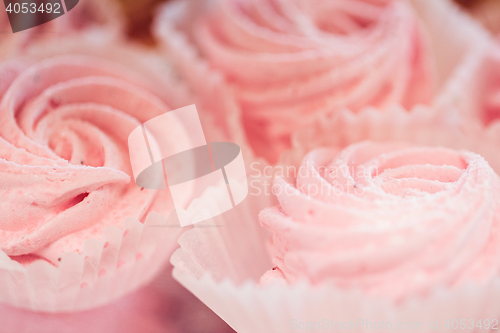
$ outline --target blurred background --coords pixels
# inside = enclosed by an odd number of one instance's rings
[[[471,15],[477,19],[489,30],[496,35],[500,34],[500,0],[457,0],[455,1],[465,8]]]
[[[150,33],[150,26],[154,13],[156,7],[161,4],[170,0],[118,0],[122,6],[128,21],[127,32],[130,37],[143,43],[149,45],[153,45],[154,41]],[[489,30],[496,35],[500,34],[500,0],[454,0]]]

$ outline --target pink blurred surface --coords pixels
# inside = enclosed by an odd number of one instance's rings
[[[57,314],[39,313],[18,309],[0,303],[0,332],[5,333],[60,333],[75,333],[79,332],[106,333],[112,332],[129,333],[137,332],[158,333],[226,333],[235,332],[216,315],[179,284],[170,277],[170,268],[150,285],[115,302],[99,308],[83,312]]]

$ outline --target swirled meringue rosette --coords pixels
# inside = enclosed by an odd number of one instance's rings
[[[498,229],[500,220],[498,201],[500,178],[482,157],[473,153],[442,148],[417,147],[404,143],[380,143],[364,142],[349,146],[343,150],[322,149],[314,150],[305,157],[295,179],[276,177],[274,186],[280,205],[262,212],[259,217],[262,224],[273,231],[272,251],[275,268],[262,278],[267,283],[293,283],[303,279],[314,285],[324,283],[347,289],[361,288],[366,294],[397,300],[428,293],[438,286],[461,287],[464,281],[482,282],[498,276],[499,263]]]
[[[298,14],[293,2],[275,1],[247,2],[243,5],[236,1],[202,2],[174,1],[162,8],[158,13],[154,28],[154,32],[169,58],[173,60],[185,79],[198,94],[215,104],[227,99],[233,102],[213,108],[220,111],[220,116],[231,116],[231,126],[237,126],[231,131],[240,140],[242,132],[257,153],[274,162],[280,159],[278,152],[289,145],[288,134],[295,129],[324,114],[334,114],[346,106],[356,110],[369,104],[360,102],[372,97],[383,85],[379,84],[376,89],[367,89],[365,94],[349,105],[345,98],[336,99],[331,92],[333,82],[344,82],[340,76],[329,81],[329,75],[338,72],[363,73],[364,63],[356,61],[355,65],[347,66],[349,62],[323,71],[324,75],[311,75],[306,79],[294,75],[308,70],[312,67],[294,65],[294,58],[298,63],[301,53],[304,61],[314,58],[322,48],[312,46],[328,39],[325,35],[341,44],[351,42],[360,49],[364,46],[394,54],[402,52],[405,44],[417,52],[419,43],[412,43],[412,38],[406,38],[395,50],[386,45],[406,32],[404,27],[414,26],[417,31],[415,38],[419,36],[430,43],[424,42],[422,52],[425,65],[412,67],[403,66],[408,57],[393,63],[400,66],[389,74],[377,69],[377,73],[385,74],[369,76],[375,81],[381,78],[395,78],[397,73],[430,73],[418,70],[430,66],[433,80],[430,98],[441,93],[457,71],[463,71],[463,63],[492,39],[487,32],[477,23],[451,3],[443,0],[431,1],[413,0],[409,1],[383,1],[366,4],[364,14],[377,7],[380,12],[399,12],[388,8],[405,7],[411,14],[401,26],[400,34],[390,33],[391,38],[383,39],[384,34],[378,35],[380,43],[361,43],[368,40],[358,37],[386,26],[387,20],[374,21],[372,28],[360,29],[357,33],[340,35],[323,32],[314,41],[304,35],[314,35],[316,24],[309,21],[316,17],[320,23],[323,16],[299,2],[307,8]],[[324,15],[335,13],[352,18],[348,9],[352,6],[363,9],[363,2],[339,1],[332,3]],[[282,74],[293,76],[285,79],[273,73],[283,69],[282,65],[290,66],[291,70],[284,70]],[[406,103],[408,109],[413,103],[404,102],[402,98],[393,98],[391,102]],[[343,103],[322,103],[326,96]],[[339,55],[349,54],[348,49],[336,48]],[[283,13],[278,10],[283,7],[291,6],[293,10]],[[258,123],[258,117],[275,120]],[[405,91],[405,84],[398,84],[399,92]],[[295,113],[305,104],[309,103],[302,113]],[[369,51],[370,61],[378,59]],[[297,40],[306,40],[309,45],[302,45]],[[318,61],[314,66],[323,66],[324,62]],[[282,133],[288,133],[285,139],[281,142]],[[264,65],[269,66],[264,70],[258,70]],[[267,109],[280,111],[266,113]],[[418,96],[419,89],[412,89]],[[383,105],[372,100],[371,104]],[[318,5],[310,8],[324,8]]]
[[[258,228],[257,212],[268,204],[269,195],[256,191],[262,181],[255,183],[246,203],[214,220],[219,229],[197,227],[183,234],[179,240],[181,247],[173,255],[174,277],[204,302],[238,332],[292,332],[309,322],[311,332],[319,332],[346,323],[352,332],[366,332],[375,324],[395,327],[411,323],[409,331],[433,332],[437,321],[441,331],[455,319],[492,322],[500,317],[500,306],[496,300],[500,295],[498,230],[499,216],[498,200],[500,179],[483,158],[472,152],[394,142],[386,143],[364,142],[349,146],[346,150],[322,149],[311,152],[296,173],[277,178],[275,192],[278,196],[279,206],[262,211],[259,220],[275,234],[268,245],[273,262],[261,251],[267,238]],[[469,325],[464,332],[476,332]]]
[[[289,136],[292,131],[320,115],[346,106],[356,110],[366,105],[383,107],[397,102],[409,107],[416,103],[430,101],[433,89],[433,80],[429,55],[425,34],[416,15],[408,2],[396,1],[338,1],[329,3],[300,1],[217,1],[205,8],[177,19],[180,23],[177,28],[184,31],[211,67],[223,74],[242,110],[243,123],[251,144],[258,154],[272,160],[276,153],[289,146]],[[179,14],[176,8],[180,4],[173,4],[159,20],[157,34],[173,53],[186,51],[177,47],[177,37],[171,35],[168,19]],[[183,26],[191,20],[195,21],[192,29]],[[194,7],[195,3],[184,3],[189,7]]]
[[[130,132],[145,121],[184,104],[189,95],[173,76],[169,65],[151,53],[130,45],[112,44],[106,39],[92,43],[86,38],[76,41],[71,38],[32,45],[23,59],[14,59],[0,63],[0,171],[2,180],[0,209],[2,216],[0,230],[0,301],[17,307],[46,312],[65,312],[92,308],[119,297],[150,281],[164,265],[176,245],[176,240],[182,229],[165,226],[177,224],[166,220],[173,208],[169,192],[142,189],[133,182],[127,143]],[[189,141],[188,126],[180,120],[174,124],[177,136],[165,144],[175,146]]]

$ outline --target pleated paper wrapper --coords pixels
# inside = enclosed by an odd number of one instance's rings
[[[45,312],[69,312],[85,310],[102,305],[118,298],[148,283],[162,268],[177,245],[176,240],[182,229],[176,224],[173,229],[167,219],[158,213],[153,212],[148,215],[144,224],[132,217],[125,220],[122,229],[115,227],[105,227],[103,234],[101,239],[89,239],[84,242],[82,254],[64,253],[57,268],[42,259],[25,266],[12,260],[2,252],[0,256],[0,302],[20,308]]]
[[[340,328],[350,332],[367,332],[378,331],[372,326],[390,323],[394,329],[399,325],[416,325],[404,330],[411,332],[433,332],[437,322],[442,333],[446,324],[452,327],[454,319],[464,319],[478,321],[498,319],[500,315],[500,278],[491,279],[482,283],[469,282],[456,289],[438,286],[428,294],[395,303],[385,299],[368,296],[359,290],[342,290],[327,284],[313,285],[303,282],[291,285],[278,284],[263,286],[259,284],[259,279],[272,265],[265,249],[270,236],[259,224],[257,216],[261,209],[274,204],[273,197],[265,194],[264,177],[261,173],[260,177],[249,176],[249,182],[254,182],[246,200],[232,210],[210,220],[197,225],[179,238],[180,247],[170,259],[174,267],[173,276],[239,333],[270,332],[276,333],[297,331],[299,325],[320,323],[321,327],[313,327],[306,330],[312,332],[339,329],[336,325],[348,325],[348,329]],[[220,193],[210,188],[200,200],[210,200],[216,204]],[[476,332],[476,328],[460,330],[466,332]]]
[[[367,296],[361,290],[343,290],[327,284],[313,285],[303,282],[291,285],[260,286],[259,278],[272,267],[266,248],[269,235],[260,225],[257,217],[260,211],[275,204],[273,196],[266,194],[264,182],[270,180],[261,173],[259,177],[251,174],[248,180],[250,186],[248,198],[234,209],[183,234],[179,240],[181,246],[173,255],[171,261],[174,266],[173,276],[239,333],[270,332],[276,333],[301,331],[299,324],[306,332],[321,332],[331,330],[358,332],[387,331],[389,322],[393,330],[402,324],[408,332],[440,332],[453,331],[454,320],[466,319],[467,326],[460,332],[478,332],[478,327],[470,328],[470,319],[475,322],[500,318],[500,277],[495,277],[481,283],[470,281],[457,288],[438,286],[427,294],[395,303],[386,299]],[[392,140],[405,141],[420,145],[441,146],[474,151],[484,156],[496,171],[500,173],[500,160],[498,156],[500,135],[494,130],[484,131],[481,127],[473,126],[448,101],[457,88],[477,67],[478,61],[491,46],[492,38],[475,22],[448,1],[412,0],[413,4],[429,32],[438,73],[438,89],[434,106],[417,106],[409,111],[395,105],[383,111],[367,108],[356,115],[346,110],[335,115],[324,116],[311,126],[300,131],[293,136],[293,149],[285,153],[281,160],[284,165],[297,165],[308,151],[319,146],[335,146],[341,148],[353,143],[365,140],[384,141]],[[187,49],[190,57],[197,57],[196,53],[182,36],[178,36],[178,47]],[[206,197],[217,202],[217,192],[206,192]]]

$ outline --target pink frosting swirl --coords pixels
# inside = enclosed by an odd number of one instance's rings
[[[500,265],[500,250],[499,207],[500,179],[482,157],[473,153],[442,148],[416,147],[401,143],[383,143],[361,142],[338,152],[328,149],[319,149],[311,152],[304,159],[296,179],[275,178],[275,189],[281,207],[264,210],[260,215],[260,222],[274,233],[271,249],[275,268],[263,277],[263,283],[306,280],[314,284],[326,282],[342,288],[361,289],[367,293],[397,299],[413,294],[420,294],[440,286],[450,287],[472,280],[477,282],[497,275]]]
[[[315,119],[322,114],[329,114],[343,108],[349,108],[355,112],[368,105],[383,109],[387,105],[397,103],[409,108],[419,102],[429,102],[432,92],[432,78],[426,40],[415,14],[407,2],[379,0],[320,1],[256,0],[251,1],[225,0],[217,3],[211,12],[202,16],[193,30],[194,39],[203,56],[209,61],[210,65],[223,73],[233,88],[243,110],[244,124],[251,143],[259,155],[274,160],[282,150],[289,147],[290,133]]]
[[[0,194],[0,249],[19,262],[28,262],[40,257],[56,264],[60,255],[69,251],[81,252],[84,240],[91,238],[100,239],[106,226],[122,226],[126,217],[133,217],[143,221],[148,212],[154,210],[167,216],[172,208],[172,203],[163,191],[141,189],[133,182],[127,143],[130,132],[145,121],[171,110],[152,91],[143,76],[103,59],[80,55],[62,55],[31,63],[16,61],[5,62],[0,67]],[[188,140],[182,135],[175,140]]]

